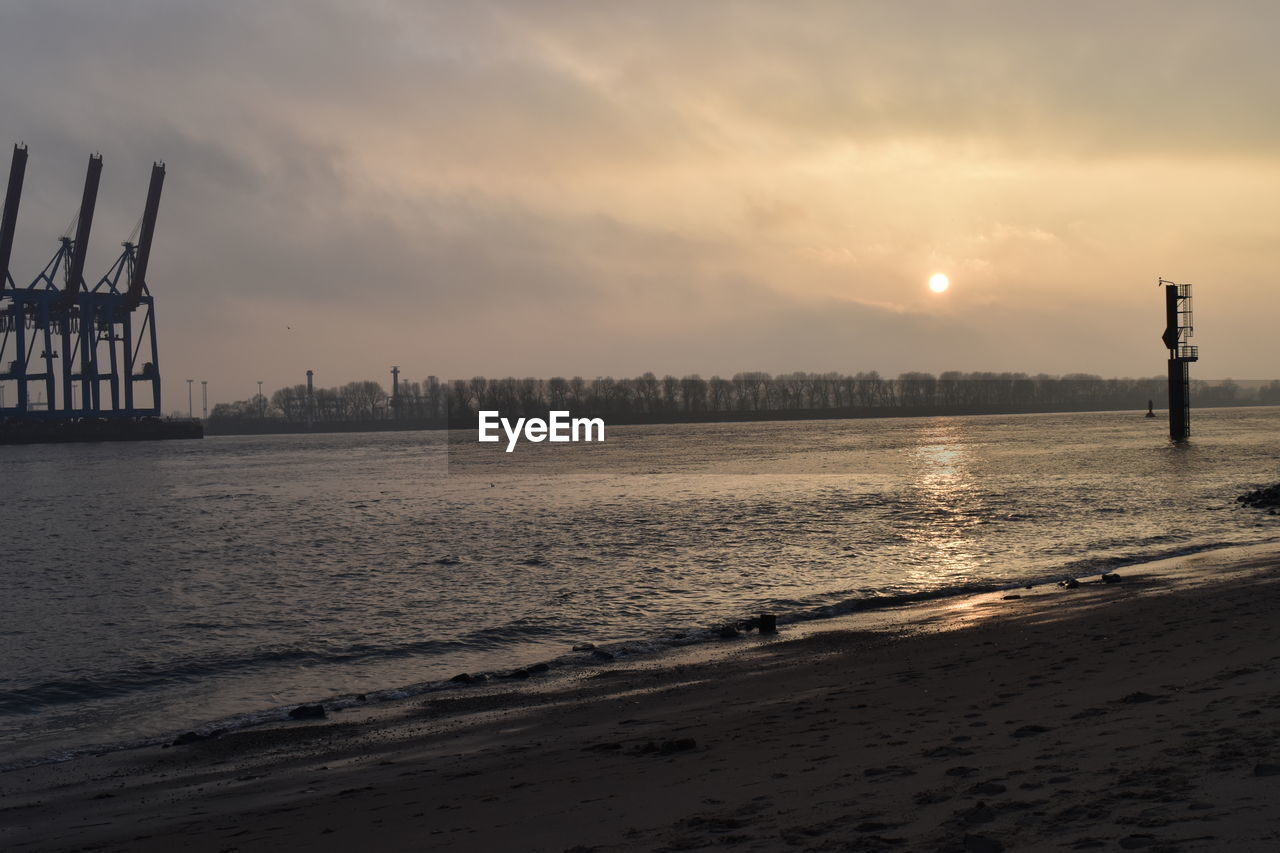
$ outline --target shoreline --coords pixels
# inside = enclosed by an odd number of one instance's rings
[[[581,413],[585,417],[604,417],[609,427],[634,426],[707,425],[809,421],[903,419],[968,417],[996,417],[1018,415],[1121,414],[1145,417],[1141,404],[1099,408],[1088,403],[1075,407],[1044,408],[1037,406],[982,407],[978,406],[936,407],[891,406],[818,409],[732,410],[697,413],[666,412],[650,415],[611,416],[609,412]],[[319,421],[312,424],[273,418],[231,420],[209,419],[203,421],[207,436],[319,435],[370,432],[475,432],[477,425],[475,412],[462,419],[390,418],[359,421]],[[1230,402],[1197,402],[1196,409],[1277,408],[1280,403],[1252,401]],[[533,411],[531,416],[546,417],[547,411]],[[1157,412],[1166,413],[1168,408],[1162,407]]]
[[[365,712],[381,716],[396,715],[408,702],[446,697],[458,691],[498,690],[504,687],[535,689],[541,682],[576,678],[603,666],[601,651],[610,665],[666,668],[691,659],[700,662],[743,651],[737,644],[778,639],[762,637],[744,626],[753,620],[744,612],[741,618],[722,623],[742,629],[740,635],[727,639],[717,634],[719,624],[687,628],[666,636],[639,637],[602,643],[575,644],[572,651],[538,660],[514,650],[513,664],[495,669],[475,670],[431,680],[371,689],[363,693],[343,692],[311,697],[287,705],[259,708],[189,723],[186,727],[124,740],[74,744],[40,754],[0,763],[0,775],[13,771],[77,760],[89,756],[169,746],[177,736],[196,734],[202,738],[295,724],[288,712],[302,705],[322,705],[330,713]],[[852,598],[775,614],[785,639],[819,632],[845,630],[841,620],[855,620],[859,626],[897,624],[925,620],[929,610],[965,598],[1051,587],[1066,577],[1086,578],[1090,575],[1047,573],[1041,577],[1016,581],[982,583],[902,594]],[[1162,566],[1172,560],[1230,549],[1267,547],[1272,541],[1280,549],[1280,539],[1247,544],[1213,543],[1176,547],[1156,554],[1103,558],[1063,565],[1067,572],[1109,572],[1137,566]]]
[[[1045,586],[1009,597],[1006,590],[791,624],[777,638],[680,650],[643,662],[618,661],[577,675],[415,697],[371,714],[357,707],[312,723],[247,729],[186,746],[116,752],[0,773],[0,844],[12,850],[93,849],[347,849],[373,839],[387,849],[689,849],[711,845],[733,849],[1070,849],[1078,842],[1193,850],[1280,840],[1280,818],[1265,815],[1259,803],[1280,794],[1280,699],[1266,688],[1280,669],[1280,635],[1271,615],[1280,601],[1280,546],[1271,544],[1215,550],[1127,566],[1120,584],[1085,583],[1075,591]]]

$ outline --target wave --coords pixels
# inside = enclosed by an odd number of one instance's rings
[[[261,647],[246,654],[208,654],[140,664],[90,677],[54,679],[24,686],[6,686],[0,694],[0,715],[36,713],[51,707],[120,696],[170,686],[176,683],[193,683],[215,677],[273,667],[281,664],[307,666],[433,656],[459,651],[495,650],[509,648],[513,643],[557,632],[556,626],[533,620],[521,619],[508,624],[479,629],[448,640],[423,640],[390,646],[364,643],[329,648],[280,646]]]
[[[1155,550],[1135,550],[1125,553],[1081,558],[1063,564],[1063,570],[1078,575],[1106,571],[1125,566],[1147,563],[1250,543],[1237,541],[1214,541],[1205,543],[1185,544],[1174,547]],[[1157,536],[1142,541],[1149,544],[1157,544],[1173,538],[1166,536]]]
[[[382,658],[428,656],[448,651],[511,648],[515,643],[558,630],[539,621],[523,620],[475,631],[454,640],[427,640],[387,647],[359,643],[336,649],[265,648],[249,655],[207,656],[185,659],[165,665],[144,665],[97,678],[56,680],[0,694],[0,713],[33,713],[53,705],[86,701],[216,675],[278,663],[340,663]],[[1216,541],[1169,548],[1081,558],[1031,578],[996,582],[974,582],[903,593],[862,594],[823,604],[808,604],[795,600],[770,602],[764,609],[776,611],[778,625],[797,624],[945,599],[1053,583],[1057,580],[1250,543]],[[721,627],[741,622],[726,620],[713,625],[686,628],[654,636],[579,647],[573,652],[513,670],[493,670],[469,673],[471,680],[437,679],[357,694],[347,693],[312,699],[331,711],[376,705],[431,693],[466,689],[477,684],[503,684],[514,688],[530,670],[563,671],[599,667],[613,661],[651,657],[676,648],[721,640]],[[0,772],[75,759],[81,756],[171,743],[177,732],[107,744],[85,745],[11,763],[0,764]],[[290,720],[289,711],[301,703],[290,704],[213,719],[191,729],[198,733],[227,732]]]

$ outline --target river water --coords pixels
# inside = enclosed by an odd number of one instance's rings
[[[571,646],[589,642],[624,657],[709,638],[711,626],[770,610],[785,624],[902,600],[1089,574],[1129,562],[1221,545],[1280,539],[1278,519],[1235,504],[1244,489],[1280,480],[1280,408],[1198,410],[1190,444],[1171,445],[1163,420],[1117,413],[609,427],[604,444],[519,445],[513,453],[474,442],[475,434],[427,432],[212,438],[191,442],[0,447],[0,767],[159,739],[199,726],[237,726],[276,718],[291,704],[364,694],[372,701],[433,689],[456,672],[498,672],[544,660],[565,666],[590,657]]]

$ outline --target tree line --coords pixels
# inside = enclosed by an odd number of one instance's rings
[[[1149,400],[1161,408],[1167,403],[1166,377],[1104,379],[1090,374],[1046,375],[949,371],[936,375],[911,371],[890,379],[874,371],[848,375],[836,373],[739,373],[729,378],[646,374],[633,378],[484,378],[444,381],[432,376],[421,382],[402,382],[391,395],[376,381],[362,381],[309,392],[303,383],[245,400],[215,406],[209,420],[228,424],[270,420],[280,424],[326,424],[380,421],[411,421],[426,425],[472,426],[479,410],[496,410],[509,417],[544,416],[550,410],[569,410],[575,415],[602,417],[613,423],[759,416],[887,416],[906,414],[1100,410],[1144,408]],[[1191,391],[1194,405],[1280,404],[1280,380],[1249,388],[1229,380],[1214,382],[1195,380]]]

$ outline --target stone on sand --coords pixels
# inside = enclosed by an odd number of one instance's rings
[[[194,731],[189,731],[179,735],[172,743],[173,746],[180,746],[203,741],[217,738],[225,732],[225,729],[216,729],[203,734],[198,733]]]
[[[305,704],[297,706],[288,712],[288,716],[293,719],[316,719],[323,718],[327,715],[322,704],[316,704]]]

